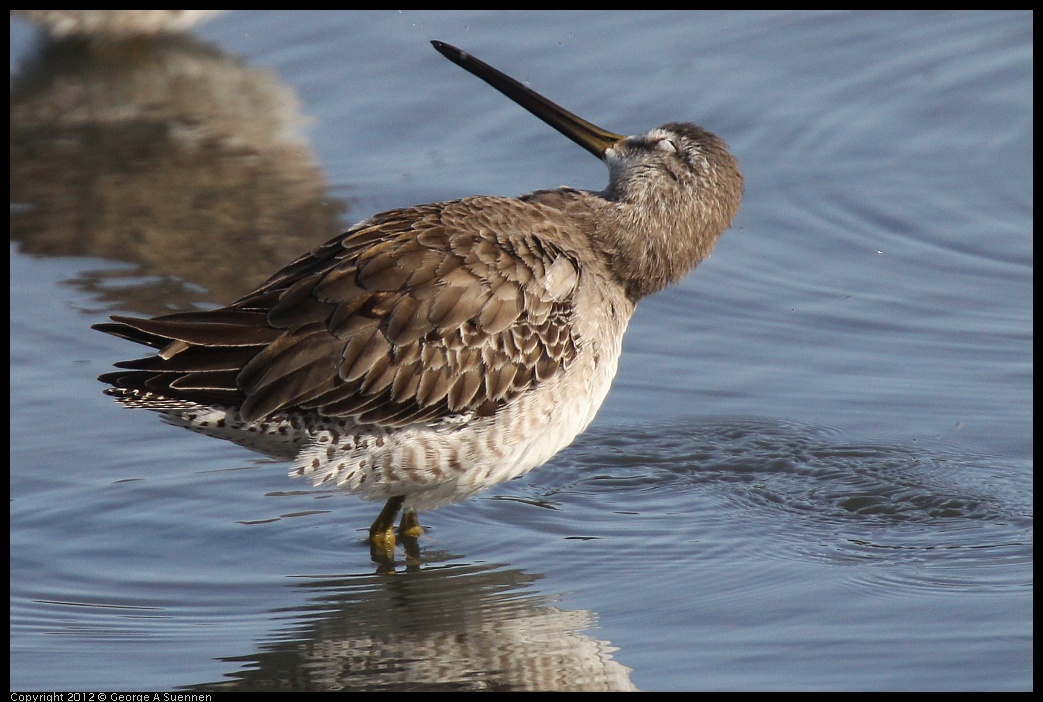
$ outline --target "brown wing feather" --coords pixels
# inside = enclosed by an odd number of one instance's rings
[[[223,309],[140,320],[114,316],[118,324],[97,325],[101,330],[160,348],[165,341],[169,362],[158,356],[119,364],[127,370],[102,377],[119,388],[140,389],[188,400],[234,399],[245,418],[259,418],[286,409],[313,410],[323,415],[354,418],[357,422],[396,426],[469,412],[489,415],[534,384],[558,374],[576,356],[578,340],[571,320],[579,268],[566,252],[538,237],[537,221],[546,225],[547,212],[515,199],[471,198],[384,213],[364,222],[287,266],[251,294]]]

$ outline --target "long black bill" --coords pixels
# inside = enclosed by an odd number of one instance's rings
[[[458,48],[434,39],[431,45],[445,57],[480,78],[602,160],[607,149],[625,137],[605,130],[573,114],[510,77]]]

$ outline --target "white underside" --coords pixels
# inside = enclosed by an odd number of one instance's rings
[[[391,434],[360,436],[362,445],[345,446],[355,441],[341,436],[338,445],[330,432],[320,431],[295,457],[291,475],[308,477],[315,485],[331,484],[374,501],[405,493],[404,508],[424,511],[462,500],[495,485],[520,476],[541,465],[565,447],[590,424],[606,396],[616,369],[616,356],[601,364],[580,383],[566,372],[560,380],[552,379],[499,411],[495,417],[401,429]],[[378,436],[384,445],[376,446]]]
[[[293,460],[290,476],[308,478],[313,484],[338,488],[374,501],[406,494],[404,508],[425,511],[464,499],[490,487],[525,474],[554,456],[589,425],[605,398],[616,373],[618,348],[585,367],[558,374],[486,419],[464,417],[389,431],[371,427],[360,427],[345,419],[331,425],[329,418],[277,416],[245,425],[234,408],[205,407],[172,401],[169,408],[120,400],[131,406],[142,406],[162,412],[167,422],[212,436],[225,439],[274,457]]]

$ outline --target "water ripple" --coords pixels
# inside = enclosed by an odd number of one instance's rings
[[[534,472],[519,496],[516,489],[510,499],[559,511],[571,524],[572,536],[606,540],[606,548],[642,551],[651,559],[690,558],[720,548],[734,557],[799,559],[839,565],[867,563],[889,565],[866,576],[875,581],[907,582],[919,587],[950,585],[956,580],[969,587],[997,585],[997,570],[977,581],[982,571],[1031,564],[1031,472],[1012,462],[993,457],[965,455],[958,450],[855,441],[839,429],[753,419],[638,427],[625,434],[589,434],[567,453],[559,469]],[[515,520],[519,529],[555,531],[570,529],[552,519],[536,518],[528,510],[498,515]]]

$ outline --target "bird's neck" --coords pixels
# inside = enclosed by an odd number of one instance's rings
[[[712,213],[679,211],[677,205],[668,201],[632,202],[614,199],[607,193],[598,193],[563,188],[532,193],[524,199],[564,211],[571,220],[580,224],[579,229],[589,234],[588,245],[627,292],[633,303],[682,279],[700,262],[708,257],[719,236],[718,229],[705,226]]]

